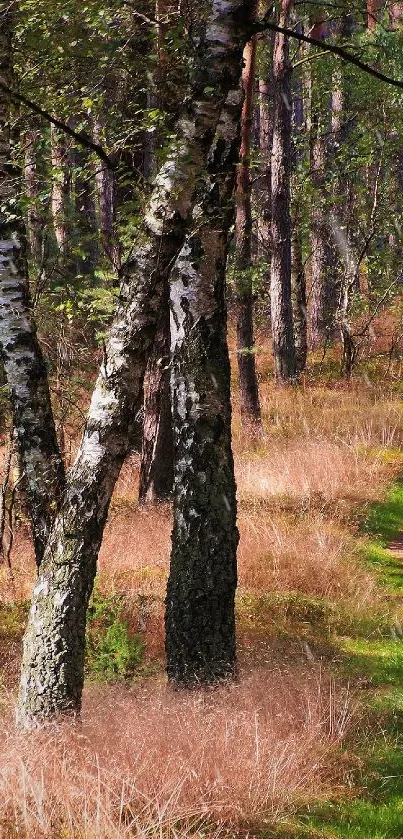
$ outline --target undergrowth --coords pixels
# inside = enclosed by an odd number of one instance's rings
[[[400,839],[403,835],[403,634],[400,623],[402,608],[403,567],[398,552],[401,548],[403,525],[403,484],[399,482],[392,486],[383,502],[371,505],[363,527],[366,536],[361,551],[365,560],[376,573],[384,586],[390,607],[389,632],[386,626],[376,636],[358,637],[358,632],[340,638],[340,672],[358,690],[362,714],[360,728],[344,743],[353,768],[348,789],[334,799],[310,808],[296,821],[286,820],[272,829],[259,832],[261,839],[276,837],[284,839],[390,839]]]

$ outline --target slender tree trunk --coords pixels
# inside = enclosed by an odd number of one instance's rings
[[[43,232],[44,222],[41,216],[39,205],[39,200],[40,188],[38,180],[37,165],[37,149],[38,131],[32,130],[26,133],[25,140],[26,147],[25,158],[25,166],[24,171],[27,196],[29,200],[29,204],[27,216],[27,224],[28,240],[30,255],[35,265],[37,272],[41,271],[43,263]]]
[[[25,476],[25,483],[32,523],[37,564],[41,563],[52,519],[58,508],[64,481],[64,470],[57,442],[48,386],[46,366],[36,334],[29,297],[26,260],[24,250],[24,232],[21,223],[18,227],[7,221],[7,210],[1,223],[0,250],[0,337],[1,355],[10,392],[15,433],[17,440],[20,458]],[[2,204],[6,206],[18,196],[17,175],[11,164],[10,125],[10,101],[5,91],[0,91],[0,195]],[[3,84],[10,86],[12,82],[12,58],[11,41],[13,20],[11,10],[2,10],[0,17],[0,40],[2,60],[0,80]],[[15,206],[10,207],[10,215],[15,216]]]
[[[139,492],[140,501],[156,502],[165,500],[171,495],[173,486],[173,442],[170,388],[170,370],[169,365],[170,337],[169,290],[167,286],[163,298],[160,323],[156,335],[155,344],[147,368],[144,387],[144,405],[143,436],[140,471]],[[171,15],[175,8],[171,0],[156,0],[155,9],[155,16],[158,23],[157,40],[157,49],[158,59],[155,75],[154,86],[159,94],[153,93],[154,105],[166,112],[171,112],[169,91],[164,96],[164,77],[169,79],[169,57],[166,51],[166,35]],[[152,159],[155,144],[158,140],[154,132],[153,141],[147,150],[150,156],[150,173],[154,167]]]
[[[168,283],[161,299],[161,317],[156,333],[153,349],[146,370],[144,386],[144,415],[139,490],[139,500],[143,502],[153,502],[165,500],[171,496],[173,487],[173,440],[170,389],[170,329],[169,290]]]
[[[258,254],[263,261],[269,263],[271,256],[271,162],[273,135],[273,119],[272,84],[260,78],[259,83],[259,139],[260,161],[260,188],[258,194],[260,206],[258,216]]]
[[[68,158],[67,146],[64,135],[60,131],[52,125],[51,128],[51,160],[53,172],[52,175],[52,202],[51,200],[54,232],[61,257],[66,257],[69,247],[69,231],[71,175]]]
[[[224,4],[219,0],[212,1],[196,55],[189,109],[179,123],[170,153],[157,178],[137,247],[127,268],[119,305],[106,348],[105,357],[94,392],[81,445],[68,479],[62,510],[56,520],[48,542],[39,580],[34,590],[24,645],[18,716],[20,724],[26,727],[37,726],[56,715],[80,712],[83,682],[86,612],[96,570],[96,561],[112,493],[121,465],[133,439],[136,411],[140,404],[145,367],[152,348],[161,296],[173,262],[183,244],[200,184],[204,177],[207,156],[228,92],[236,86],[250,18],[250,4],[244,0],[234,0]]]
[[[98,241],[98,226],[94,199],[95,187],[95,176],[93,172],[88,151],[80,149],[74,152],[76,173],[74,183],[74,194],[76,221],[75,225],[76,231],[75,235],[79,238],[80,250],[84,254],[76,259],[77,273],[94,279],[94,273],[97,267],[99,258]]]
[[[370,30],[375,28],[379,20],[379,14],[382,7],[382,3],[381,0],[367,0],[367,25]]]
[[[106,255],[117,272],[121,268],[120,245],[117,234],[115,221],[116,211],[116,188],[113,172],[102,163],[96,166],[95,180],[97,193],[99,212],[99,221],[101,245]],[[104,133],[100,116],[94,120],[94,136],[96,141],[101,144],[104,144]]]
[[[236,267],[237,271],[236,292],[237,316],[237,351],[239,379],[241,415],[259,427],[261,420],[258,385],[256,369],[253,317],[252,258],[252,227],[251,186],[250,167],[251,131],[253,104],[253,93],[255,74],[256,40],[252,39],[246,46],[244,52],[244,68],[242,74],[244,101],[242,110],[240,163],[238,169],[236,196]]]
[[[293,225],[291,245],[291,293],[294,335],[297,371],[299,374],[305,369],[307,356],[307,309],[306,286],[302,250],[302,238],[299,220],[296,218]]]
[[[275,372],[278,380],[289,381],[296,376],[296,360],[293,330],[291,296],[291,225],[290,202],[292,107],[291,86],[291,68],[289,60],[289,45],[287,36],[277,33],[275,38],[273,58],[274,102],[273,148],[272,155],[272,252],[270,289],[271,299],[271,321]],[[291,0],[281,0],[280,25],[287,26],[291,5]]]
[[[204,204],[195,212],[196,229],[186,240],[171,277],[171,293],[172,405],[175,455],[174,514],[171,563],[166,602],[166,636],[167,668],[169,679],[181,684],[206,684],[231,675],[234,671],[236,658],[234,602],[236,583],[236,552],[238,541],[235,483],[231,447],[230,369],[226,333],[225,276],[229,229],[233,216],[232,194],[235,182],[235,168],[239,152],[239,122],[241,103],[240,91],[234,91],[223,112],[212,157]]]
[[[337,292],[331,229],[329,221],[330,209],[323,200],[327,192],[327,180],[328,150],[326,136],[328,125],[321,126],[320,112],[322,105],[315,95],[314,83],[311,88],[311,137],[310,141],[311,179],[314,190],[312,202],[311,231],[311,281],[309,319],[311,348],[316,348],[324,345],[335,335],[335,320],[337,304]],[[313,26],[313,36],[320,39],[325,37],[325,24],[320,20]]]

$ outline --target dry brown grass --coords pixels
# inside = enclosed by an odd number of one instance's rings
[[[156,682],[130,690],[114,687],[86,690],[82,725],[23,735],[14,730],[9,706],[0,724],[0,816],[31,838],[61,834],[66,839],[117,839],[125,836],[152,837],[181,837],[201,834],[191,827],[205,821],[226,827],[275,818],[279,811],[285,812],[299,794],[307,798],[323,793],[331,777],[332,754],[345,731],[349,716],[349,697],[334,694],[332,684],[323,679],[319,670],[298,668],[294,673],[262,671],[244,674],[240,684],[232,684],[213,691],[177,693]],[[206,835],[217,835],[213,827]]]
[[[154,677],[129,689],[106,686],[87,688],[82,725],[24,736],[13,731],[10,699],[4,700],[0,733],[0,836],[2,819],[19,827],[21,836],[93,839],[115,839],[133,834],[139,837],[216,836],[215,826],[202,833],[195,825],[200,819],[237,827],[275,817],[296,805],[296,800],[324,795],[332,781],[333,752],[344,732],[348,714],[343,692],[335,691],[314,662],[308,667],[300,643],[285,665],[267,627],[264,656],[246,622],[240,621],[241,661],[266,661],[261,670],[241,672],[240,683],[211,692],[176,694]],[[377,604],[381,594],[374,579],[358,560],[353,520],[357,507],[380,497],[399,460],[397,448],[403,442],[403,410],[399,398],[377,393],[363,382],[331,389],[313,386],[279,389],[267,380],[261,385],[264,435],[257,439],[247,434],[239,417],[235,392],[234,445],[239,501],[239,610],[245,597],[257,598],[268,593],[324,598],[355,612]],[[100,555],[98,584],[103,590],[123,593],[131,607],[133,627],[145,637],[148,662],[163,659],[163,603],[169,563],[171,512],[169,505],[141,508],[137,506],[138,457],[132,456],[125,465],[116,488]],[[0,602],[28,598],[34,576],[33,554],[25,527],[18,531],[13,559],[14,589],[5,568],[0,568]]]

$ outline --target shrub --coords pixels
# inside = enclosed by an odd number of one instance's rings
[[[88,613],[86,644],[86,666],[88,674],[102,680],[120,680],[132,677],[142,661],[144,646],[139,636],[131,632],[129,623],[124,613],[125,607],[124,599],[118,595],[108,595],[102,594],[96,590],[92,597]]]

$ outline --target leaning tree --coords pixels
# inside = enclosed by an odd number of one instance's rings
[[[56,515],[47,536],[43,551],[37,555],[40,568],[33,595],[25,637],[18,714],[19,723],[27,727],[37,725],[58,714],[77,713],[80,708],[83,683],[86,612],[96,572],[96,562],[113,489],[124,459],[130,448],[141,398],[144,373],[153,342],[164,286],[192,222],[194,206],[199,203],[204,192],[207,159],[228,94],[237,87],[240,78],[242,51],[249,34],[251,5],[247,0],[212,0],[201,12],[197,30],[192,33],[195,49],[190,74],[190,90],[167,158],[158,175],[132,257],[125,268],[117,310],[110,332],[77,457],[68,475],[60,498],[42,472],[40,458],[32,460],[31,486],[46,496],[49,509],[56,500]],[[235,581],[234,560],[236,541],[234,494],[231,465],[228,480],[231,495],[221,502],[227,510],[226,537],[231,526],[231,593],[226,602],[231,615],[222,617],[230,627],[231,664],[233,660],[233,589]],[[14,414],[20,409],[20,401],[32,370],[32,356],[27,354],[18,358],[19,391],[12,387],[13,365],[9,364],[8,375]],[[22,301],[18,317],[34,340],[34,323],[26,295]],[[3,260],[0,272],[0,289],[8,286],[16,266],[9,260]],[[10,104],[7,78],[1,90],[3,127],[6,133]],[[4,12],[0,20],[5,42],[9,43],[11,20]],[[229,456],[227,431],[223,436],[223,449]],[[224,316],[220,310],[216,328],[222,328]],[[8,323],[3,319],[3,337],[7,334]],[[13,232],[9,231],[9,250],[14,240]],[[51,413],[48,422],[43,420],[43,427],[51,428]],[[215,519],[215,527],[222,525],[219,513]],[[35,396],[37,401],[42,399],[39,386]],[[43,399],[48,400],[48,391],[43,387]],[[55,464],[60,459],[55,443]],[[218,421],[213,435],[220,432]],[[29,449],[29,433],[24,442]],[[225,375],[222,387],[227,387]],[[180,550],[180,538],[175,547]]]

